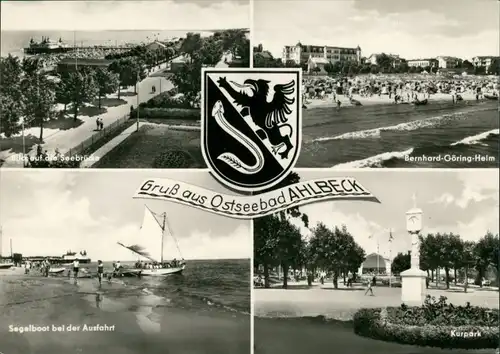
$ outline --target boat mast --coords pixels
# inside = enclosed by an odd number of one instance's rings
[[[159,263],[163,264],[163,256],[164,240],[164,236],[166,225],[166,212],[164,212],[163,215],[162,236],[161,243],[161,262]]]

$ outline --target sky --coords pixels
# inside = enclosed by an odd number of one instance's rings
[[[442,55],[460,57],[466,60],[478,55],[499,55],[499,2],[495,0],[427,0],[410,1],[392,0],[310,0],[306,1],[292,0],[271,1],[265,0],[255,0],[253,36],[255,45],[260,43],[276,57],[281,57],[283,45],[295,45],[299,40],[302,44],[350,47],[361,46],[362,55],[367,57],[374,53],[387,53],[398,54],[407,59],[434,57]]]
[[[143,30],[147,29],[152,30],[166,29],[173,30],[199,30],[233,28],[250,28],[250,20],[249,0],[164,0],[160,1],[1,1],[1,16],[2,30],[123,30],[130,29]]]
[[[381,203],[353,201],[321,202],[300,207],[301,211],[308,215],[311,223],[309,227],[314,227],[319,221],[331,228],[345,225],[358,244],[364,248],[366,255],[377,251],[377,241],[379,246],[379,254],[391,259],[399,252],[410,251],[411,243],[406,227],[405,213],[414,206],[413,198],[415,194],[416,206],[423,211],[423,227],[422,234],[454,232],[465,240],[477,241],[489,231],[498,234],[499,230],[499,172],[492,169],[484,170],[479,169],[457,170],[415,170],[407,171],[387,169],[375,171],[369,170],[344,173],[333,171],[298,172],[302,180],[340,176],[352,176],[379,199]],[[305,238],[310,235],[310,230],[300,227]],[[389,235],[390,228],[394,238],[392,245],[388,241]]]
[[[138,244],[147,248],[148,240],[138,240],[145,204],[155,213],[167,213],[168,223],[185,259],[219,259],[250,258],[252,253],[251,246],[251,221],[233,219],[171,202],[137,199],[131,197],[147,178],[170,178],[217,191],[229,193],[205,171],[147,171],[135,170],[97,171],[77,170],[71,171],[49,170],[2,170],[0,184],[0,224],[3,228],[3,254],[10,254],[8,239],[12,239],[13,251],[27,256],[42,255],[60,256],[68,250],[77,251],[85,250],[93,260],[136,260],[131,252],[116,243],[121,242],[127,245]],[[180,258],[175,247],[166,247],[165,259]],[[166,243],[173,241],[167,234]]]

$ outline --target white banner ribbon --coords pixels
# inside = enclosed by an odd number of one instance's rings
[[[326,200],[355,200],[368,201],[381,203],[376,197],[352,177],[332,177],[301,182],[268,192],[249,196],[224,194],[177,180],[152,178],[144,181],[132,198],[170,201],[194,207],[218,214],[240,219],[250,219],[271,214],[293,207]]]

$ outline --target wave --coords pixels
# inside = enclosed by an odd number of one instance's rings
[[[488,146],[487,142],[496,142],[500,133],[498,128],[489,131],[467,137],[459,141],[446,145],[430,145],[422,147],[412,148],[402,151],[386,152],[363,159],[335,165],[331,168],[335,169],[358,168],[366,168],[389,167],[391,163],[397,160],[404,160],[406,156],[414,155],[415,156],[436,154],[437,153],[443,153],[451,149],[455,150],[462,148],[466,149],[472,145]]]
[[[456,112],[454,113],[446,114],[424,119],[401,123],[394,125],[358,131],[350,132],[335,136],[315,138],[312,142],[318,142],[334,140],[359,139],[376,138],[380,138],[382,132],[387,131],[412,131],[424,128],[441,126],[449,122],[469,118],[468,112]],[[489,108],[484,110],[489,110]]]
[[[345,163],[339,164],[332,167],[334,169],[340,169],[361,168],[365,168],[384,167],[384,164],[388,161],[396,159],[404,159],[404,157],[412,154],[414,149],[410,147],[410,149],[402,151],[394,152],[387,152],[372,156],[365,159],[357,160]]]
[[[464,145],[474,145],[478,144],[485,145],[483,141],[488,139],[499,135],[500,133],[500,129],[494,129],[489,131],[465,138],[457,142],[451,144],[451,146]]]

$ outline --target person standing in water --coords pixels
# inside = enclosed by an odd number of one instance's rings
[[[103,271],[103,262],[100,260],[99,259],[97,266],[97,274],[100,287],[102,283]]]
[[[75,259],[73,262],[73,267],[74,281],[75,285],[77,282],[77,278],[79,270],[79,263],[78,259]]]

